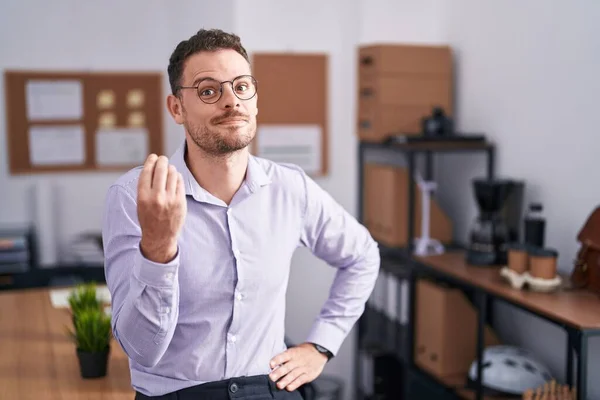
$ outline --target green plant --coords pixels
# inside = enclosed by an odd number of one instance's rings
[[[69,296],[68,300],[71,311],[75,319],[82,310],[89,309],[93,309],[102,310],[102,303],[97,298],[97,289],[95,283],[85,283],[77,286]]]
[[[94,308],[89,308],[80,310],[74,323],[75,327],[74,331],[69,332],[74,341],[78,350],[93,353],[105,352],[109,349],[111,338],[111,318],[100,309]]]

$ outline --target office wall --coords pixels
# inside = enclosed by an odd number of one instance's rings
[[[0,69],[115,70],[146,70],[165,72],[164,87],[166,95],[168,88],[166,69],[170,54],[180,40],[188,37],[202,27],[233,28],[232,0],[210,3],[200,6],[193,0],[178,1],[176,7],[159,0],[146,0],[95,2],[82,2],[74,0],[51,2],[25,0],[0,3]],[[4,106],[5,97],[1,95],[0,103],[0,223],[24,222],[30,219],[29,195],[31,186],[40,180],[57,186],[57,200],[61,202],[56,211],[56,232],[61,243],[83,230],[96,230],[100,228],[101,211],[106,190],[118,175],[110,173],[45,174],[32,176],[9,176],[7,160]],[[167,154],[171,154],[183,136],[181,128],[172,122],[165,111],[165,146]],[[0,85],[2,93],[4,81]]]
[[[600,115],[595,109],[600,88],[600,28],[597,23],[600,13],[600,3],[586,0],[571,2],[536,0],[524,3],[515,1],[485,2],[458,0],[446,9],[443,22],[443,33],[456,52],[458,121],[460,130],[485,132],[497,143],[497,170],[501,176],[522,179],[526,182],[527,200],[542,201],[548,219],[547,244],[559,250],[561,271],[569,272],[577,250],[576,235],[589,214],[600,202],[599,172],[596,167],[600,145],[598,138]],[[562,331],[540,320],[506,306],[499,306],[495,308],[500,335],[509,342],[520,344],[536,352],[561,380],[564,375],[565,346],[566,336]],[[445,203],[457,219],[457,232],[465,240],[468,227],[477,213],[468,178],[484,173],[484,157],[446,157],[438,166],[442,195]],[[600,366],[600,340],[591,341],[589,371],[596,371]],[[600,383],[590,375],[591,398],[600,398]]]

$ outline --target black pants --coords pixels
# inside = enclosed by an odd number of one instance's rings
[[[233,378],[215,382],[211,382],[191,387],[160,396],[146,396],[136,391],[135,400],[244,400],[304,400],[298,390],[291,392],[277,388],[276,384],[270,380],[267,375],[258,375],[260,376],[243,377]]]

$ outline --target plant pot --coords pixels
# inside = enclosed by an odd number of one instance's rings
[[[77,349],[77,356],[79,361],[80,371],[82,378],[97,378],[107,376],[108,359],[110,351],[109,347],[105,352],[88,352]]]

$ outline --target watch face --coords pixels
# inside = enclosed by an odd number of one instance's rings
[[[328,350],[321,346],[317,344],[315,345],[318,351],[322,353],[328,353]]]

